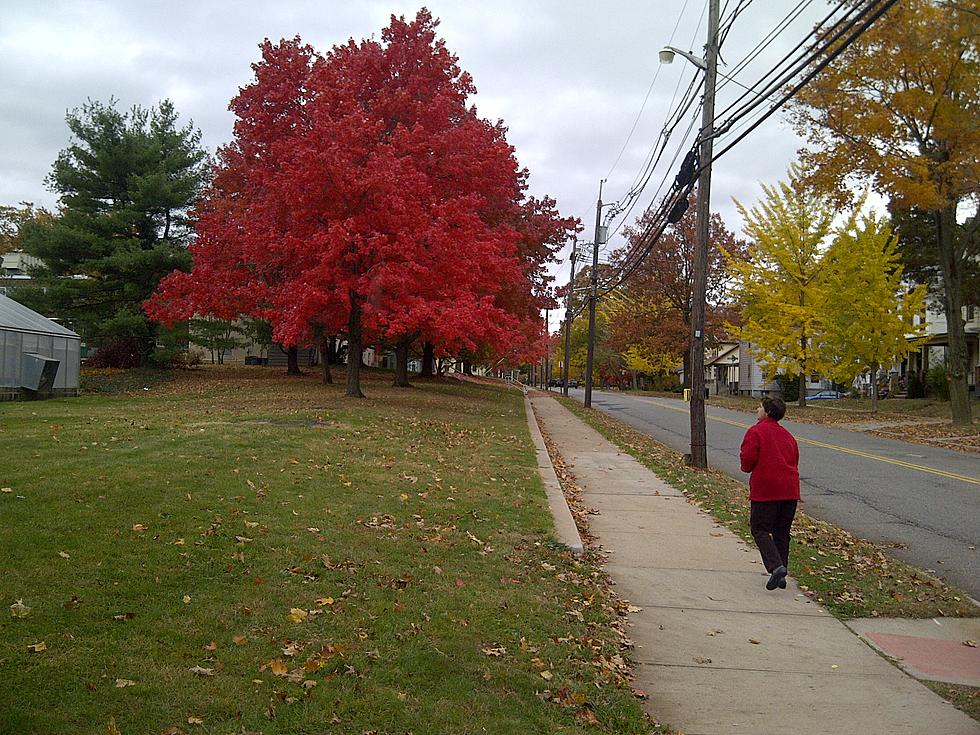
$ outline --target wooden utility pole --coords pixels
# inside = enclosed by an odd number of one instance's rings
[[[590,282],[589,325],[585,382],[585,390],[584,407],[591,408],[595,331],[595,324],[598,272],[598,259],[599,247],[601,239],[600,235],[602,202],[602,186],[606,179],[600,181],[596,213],[594,239],[592,244],[593,248],[592,268]]]
[[[708,35],[705,50],[705,88],[702,113],[702,128],[700,134],[699,175],[697,210],[697,239],[694,262],[690,350],[691,387],[690,422],[691,465],[700,468],[707,468],[706,438],[704,360],[704,338],[709,238],[711,167],[713,151],[714,110],[718,52],[719,0],[709,0]]]

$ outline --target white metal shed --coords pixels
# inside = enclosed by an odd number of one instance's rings
[[[26,389],[37,389],[39,382],[45,395],[79,395],[80,339],[79,335],[0,293],[0,398],[12,399],[22,396]],[[57,370],[52,381],[44,381],[41,376],[55,371],[53,361],[57,361]]]

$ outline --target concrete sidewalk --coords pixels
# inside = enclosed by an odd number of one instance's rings
[[[623,453],[549,396],[530,394],[540,427],[554,439],[586,502],[600,512],[590,518],[590,529],[609,554],[606,568],[621,595],[642,609],[632,620],[638,665],[635,685],[649,693],[648,708],[652,715],[688,735],[768,732],[876,735],[939,733],[946,735],[978,735],[980,725],[881,657],[848,628],[801,593],[791,578],[787,589],[768,592],[764,585],[767,577],[755,551],[631,457]]]

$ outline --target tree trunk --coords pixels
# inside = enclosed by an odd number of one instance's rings
[[[331,347],[329,338],[325,336],[321,336],[320,341],[320,355],[322,374],[322,382],[325,384],[333,384],[330,362],[330,351]]]
[[[464,359],[462,362],[462,372],[467,375],[472,375],[472,365],[468,360]]]
[[[303,374],[299,369],[298,360],[298,346],[292,346],[287,349],[287,376],[299,376]]]
[[[359,381],[362,358],[362,309],[360,301],[352,293],[348,329],[348,349],[346,395],[352,397],[364,398]]]
[[[803,408],[807,407],[806,400],[807,367],[807,359],[808,355],[807,348],[808,337],[806,333],[805,324],[800,337],[801,354],[804,356],[800,364],[801,370],[799,378],[798,401],[798,407]],[[799,297],[801,312],[803,311],[805,297],[801,290]]]
[[[683,354],[683,369],[684,379],[682,387],[687,388],[691,388],[691,369],[690,350],[686,349]]]
[[[953,425],[970,425],[972,420],[967,381],[967,365],[968,355],[962,315],[963,298],[962,291],[962,246],[958,245],[955,234],[956,206],[952,205],[936,212],[935,216],[940,265],[943,279],[944,305],[946,314],[948,351],[947,372]]]
[[[420,377],[433,377],[434,373],[435,363],[434,345],[429,341],[424,342]]]
[[[877,380],[878,364],[872,364],[871,369],[871,374],[872,378],[871,385],[871,414],[876,415],[878,407],[878,387]]]
[[[408,373],[409,351],[410,345],[413,340],[409,337],[403,337],[395,344],[395,363],[394,386],[403,388],[412,387],[409,382]]]

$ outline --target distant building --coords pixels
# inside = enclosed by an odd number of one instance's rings
[[[42,265],[42,261],[19,250],[0,254],[0,294],[8,295],[10,290],[19,285],[24,285],[31,281],[30,270]]]

